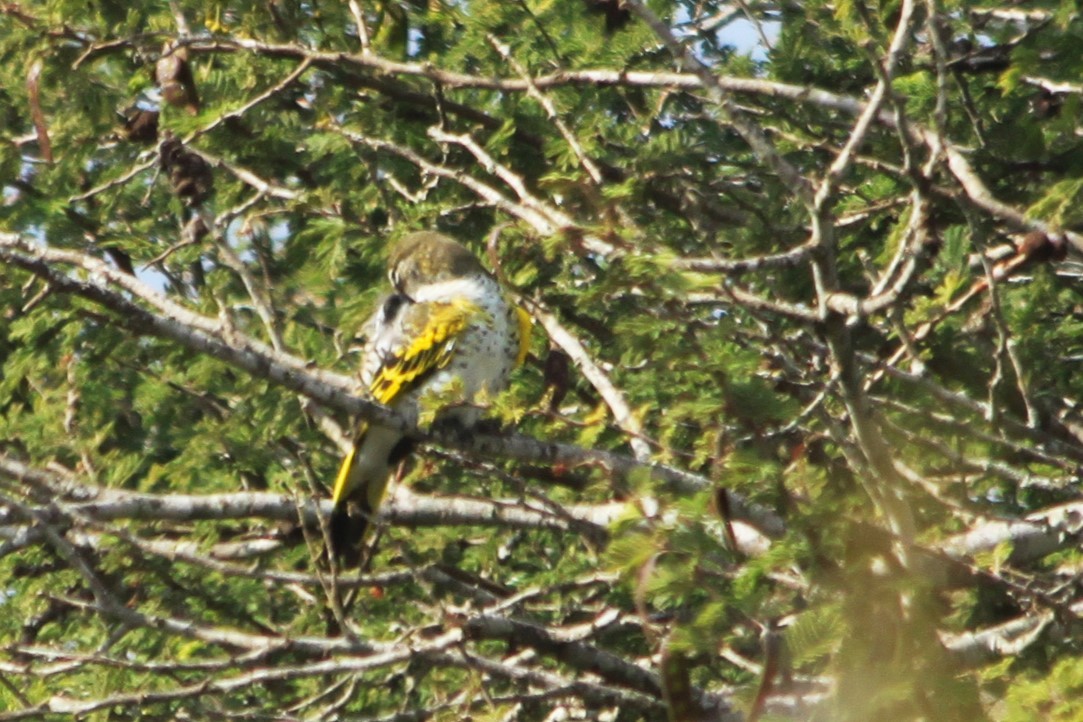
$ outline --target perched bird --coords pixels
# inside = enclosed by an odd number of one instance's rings
[[[488,273],[470,250],[443,234],[417,231],[404,237],[390,252],[388,271],[392,289],[366,324],[367,335],[359,372],[363,391],[371,399],[389,407],[416,425],[425,396],[432,395],[438,403],[453,402],[439,411],[436,419],[456,423],[469,430],[477,421],[481,410],[469,404],[481,395],[505,389],[512,369],[522,363],[529,347],[530,316],[507,299],[495,278]],[[330,530],[331,554],[341,566],[355,566],[360,562],[365,528],[382,501],[393,468],[410,452],[410,442],[398,431],[361,421],[334,483]]]

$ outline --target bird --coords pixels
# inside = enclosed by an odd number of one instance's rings
[[[364,326],[365,340],[358,372],[363,396],[388,407],[413,426],[418,423],[426,396],[442,405],[436,414],[436,420],[467,432],[479,422],[481,409],[471,402],[506,389],[512,370],[523,363],[529,350],[532,319],[526,311],[509,300],[497,280],[465,245],[443,234],[427,230],[404,235],[389,251],[388,272],[391,287]],[[401,431],[362,420],[357,424],[348,453],[344,457],[332,488],[332,510],[329,527],[330,555],[341,569],[360,566],[366,529],[382,503],[392,472],[411,451],[412,443]]]

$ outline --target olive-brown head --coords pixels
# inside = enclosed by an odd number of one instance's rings
[[[465,278],[488,275],[476,256],[462,244],[442,234],[428,231],[407,234],[391,250],[388,267],[390,280],[396,291],[412,299],[417,288],[423,285]]]

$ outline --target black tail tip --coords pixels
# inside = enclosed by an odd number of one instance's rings
[[[351,569],[359,567],[362,559],[363,545],[363,539],[368,523],[366,515],[359,510],[352,510],[346,505],[333,510],[330,520],[330,538],[329,557],[339,569]]]

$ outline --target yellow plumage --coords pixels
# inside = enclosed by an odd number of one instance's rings
[[[420,400],[425,393],[456,389],[468,405],[479,393],[495,393],[505,386],[511,369],[523,362],[529,347],[530,315],[507,302],[496,282],[465,247],[440,234],[423,233],[406,236],[392,253],[389,273],[396,291],[384,299],[369,323],[369,337],[362,355],[361,380],[370,399],[392,408],[413,424],[418,422]],[[360,422],[353,443],[341,465],[333,487],[333,512],[331,522],[332,554],[345,566],[359,562],[365,528],[370,517],[380,506],[393,468],[409,449],[409,441],[393,430]],[[476,418],[476,413],[467,406],[450,412],[468,427]]]
[[[417,330],[417,336],[399,350],[383,357],[367,389],[372,399],[384,405],[392,406],[401,393],[433,371],[444,368],[450,360],[456,337],[467,325],[472,314],[476,312],[476,304],[461,301],[428,305],[423,318],[424,326]],[[358,425],[353,446],[343,461],[334,485],[332,499],[336,506],[344,502],[351,494],[350,473],[354,465],[355,454],[368,429],[368,424],[362,420]],[[379,505],[386,485],[370,489],[366,495],[370,513]]]

